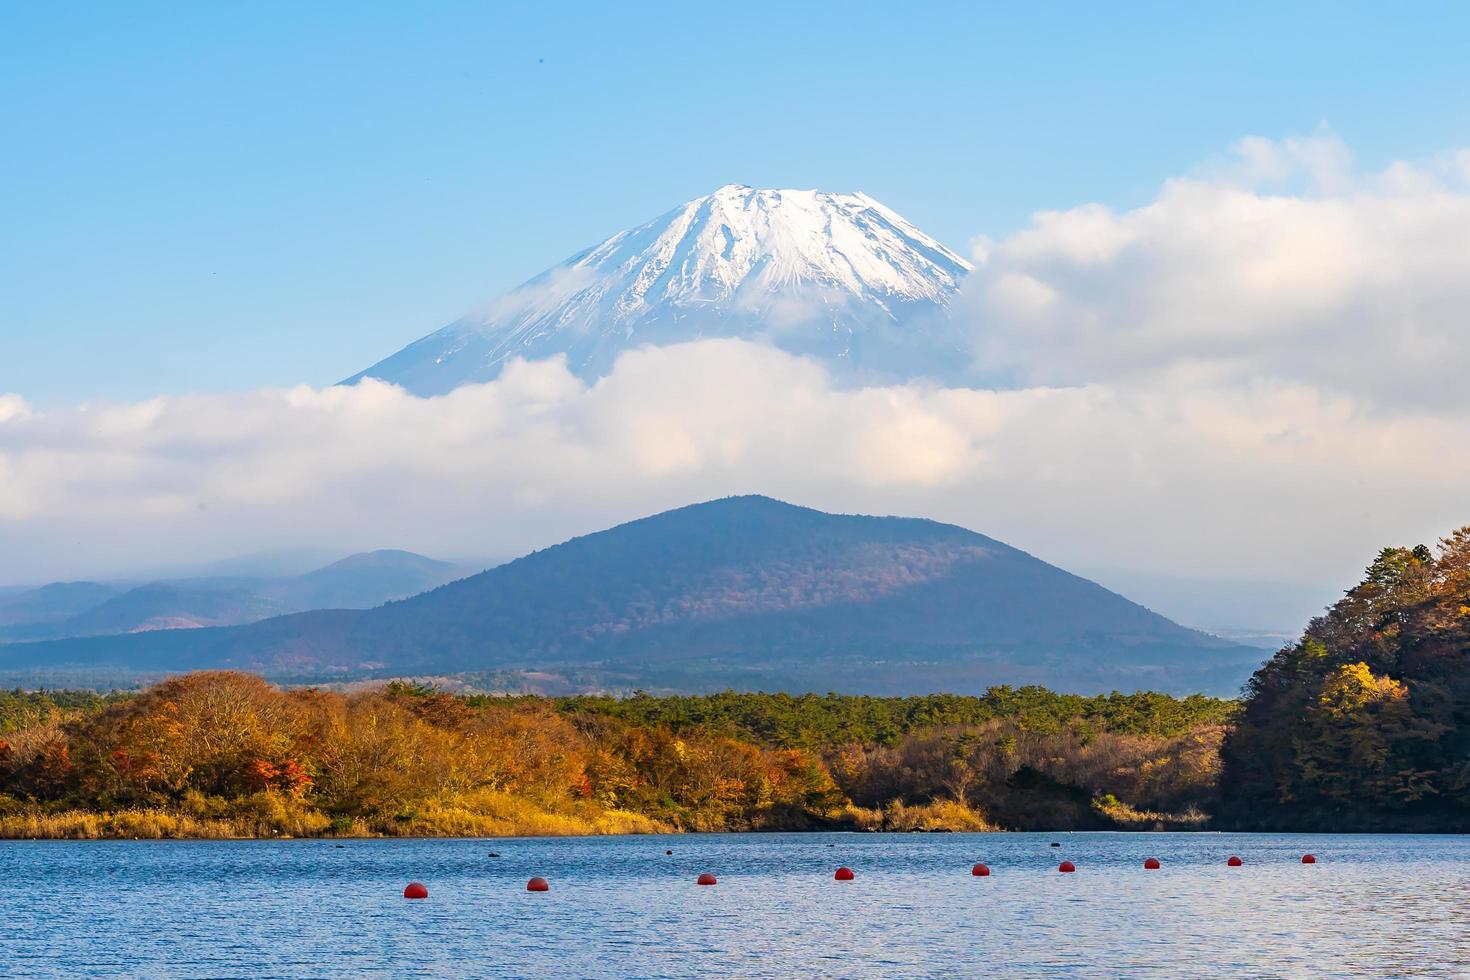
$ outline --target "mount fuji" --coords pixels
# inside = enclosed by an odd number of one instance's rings
[[[461,385],[493,379],[513,357],[535,360],[565,354],[569,369],[588,382],[609,372],[618,355],[627,350],[711,337],[730,337],[761,341],[821,361],[840,384],[888,383],[926,376],[953,382],[964,378],[968,348],[949,317],[951,303],[971,264],[864,193],[834,194],[808,190],[765,190],[730,184],[579,253],[496,300],[346,380],[348,385],[368,376],[388,381],[423,396],[443,394]]]

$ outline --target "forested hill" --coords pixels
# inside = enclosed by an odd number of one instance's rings
[[[543,690],[650,689],[704,691],[724,688],[892,694],[982,690],[993,684],[1043,684],[1076,692],[1146,689],[1232,693],[1259,662],[1260,653],[1180,626],[1116,594],[981,534],[928,520],[833,515],[752,495],[694,505],[581,537],[418,596],[366,612],[323,611],[273,619],[244,628],[0,649],[0,668],[38,662],[167,668],[232,667],[303,678],[363,674],[503,672]]]
[[[1395,830],[1470,831],[1470,526],[1444,539],[1436,553],[1425,547],[1383,549],[1361,583],[1308,628],[1299,642],[1282,650],[1252,677],[1240,722],[1223,747],[1224,824],[1249,828],[1356,831]]]

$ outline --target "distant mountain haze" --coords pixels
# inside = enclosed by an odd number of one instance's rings
[[[101,635],[243,624],[291,612],[325,608],[368,608],[409,596],[471,573],[473,569],[404,551],[384,550],[352,556],[302,575],[275,577],[221,576],[154,582],[137,586],[91,583],[57,583],[0,597],[0,642]]]
[[[259,670],[278,677],[496,673],[533,688],[703,690],[726,687],[883,693],[981,690],[994,683],[1039,683],[1079,692],[1116,689],[1233,692],[1263,657],[1261,652],[1182,627],[1093,583],[978,533],[923,519],[832,515],[754,495],[689,506],[574,539],[414,597],[369,610],[304,612],[234,628],[22,645],[0,648],[0,670],[63,664],[163,669],[221,666]]]
[[[564,354],[570,370],[588,381],[607,373],[621,351],[711,337],[753,338],[820,361],[842,382],[883,383],[921,377],[962,378],[968,364],[967,345],[952,334],[947,311],[971,264],[866,194],[833,194],[807,190],[765,190],[730,184],[583,251],[491,303],[346,380],[350,384],[367,376],[393,382],[419,395],[439,395],[463,384],[492,380],[511,358],[541,359]]]
[[[40,588],[9,590],[7,594],[0,597],[0,627],[62,622],[96,607],[117,595],[120,590],[115,587],[92,582],[51,583]]]
[[[278,583],[268,592],[300,609],[323,608],[369,608],[390,600],[406,597],[462,577],[470,571],[463,566],[429,558],[403,550],[381,550],[353,555],[327,566]]]

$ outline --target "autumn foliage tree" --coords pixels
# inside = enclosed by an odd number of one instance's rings
[[[1240,722],[1223,746],[1224,820],[1237,826],[1323,830],[1470,830],[1470,530],[1467,526],[1442,541],[1436,552],[1426,547],[1384,549],[1367,570],[1363,581],[1308,628],[1299,642],[1279,652],[1251,678]]]
[[[707,830],[1028,826],[1117,826],[1125,817],[1117,799],[1147,810],[1195,809],[1213,793],[1216,733],[1230,706],[1211,699],[1134,695],[1081,698],[1030,688],[996,688],[982,697],[877,698],[734,693],[698,697],[566,698],[458,696],[408,682],[347,694],[316,689],[282,690],[246,673],[206,672],[169,679],[133,696],[66,700],[38,694],[0,697],[0,832],[38,834],[49,814],[104,815],[111,823],[73,819],[80,833],[273,833],[570,833],[597,830]]]

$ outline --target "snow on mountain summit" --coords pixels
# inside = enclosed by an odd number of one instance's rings
[[[619,301],[618,310],[633,313],[663,302],[685,307],[733,301],[759,310],[766,298],[796,287],[814,284],[881,301],[888,297],[944,303],[970,265],[865,194],[839,195],[809,191],[757,190],[732,183],[637,229],[617,235],[573,262],[637,272]]]
[[[565,353],[569,368],[589,381],[608,372],[622,350],[709,337],[737,337],[768,342],[789,352],[816,357],[842,382],[902,381],[916,376],[955,377],[965,369],[964,346],[951,337],[949,306],[969,263],[866,194],[834,194],[808,190],[761,190],[731,183],[578,254],[464,318],[424,338],[346,381],[375,376],[422,395],[441,394],[463,384],[492,379],[514,357],[537,359]]]

